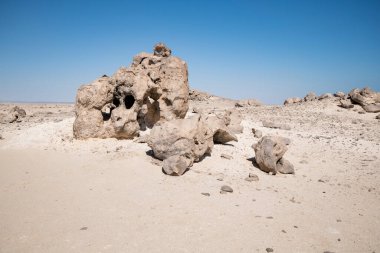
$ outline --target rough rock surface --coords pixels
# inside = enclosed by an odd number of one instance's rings
[[[380,92],[376,92],[371,89],[371,88],[366,87],[362,89],[361,89],[356,88],[356,89],[351,90],[347,97],[351,100],[353,104],[358,104],[367,112],[373,113],[380,112]]]
[[[189,92],[189,99],[195,101],[208,101],[211,97],[211,95],[205,92],[199,91],[194,89],[190,89]]]
[[[142,53],[135,56],[130,67],[121,67],[112,77],[104,76],[87,85],[83,85],[78,89],[75,108],[76,116],[73,129],[75,138],[84,139],[93,137],[98,138],[106,138],[113,137],[123,139],[132,138],[139,135],[139,131],[148,128],[152,128],[156,122],[180,118],[184,118],[188,109],[188,99],[189,93],[187,64],[179,58],[171,56],[171,50],[160,42],[154,48],[154,54]]]
[[[194,115],[193,117],[186,119],[178,119],[161,123],[154,126],[150,134],[148,145],[152,148],[154,157],[164,161],[163,166],[163,170],[170,175],[182,175],[193,163],[198,161],[206,155],[211,153],[214,144],[213,141],[213,131],[207,124],[201,115]]]
[[[337,92],[333,95],[336,97],[340,98],[344,98],[345,97],[345,93],[340,91],[338,92]]]
[[[295,98],[289,98],[284,101],[284,105],[293,104],[302,102],[302,99],[298,97],[293,97]]]
[[[228,127],[231,121],[231,119],[229,116],[228,112],[223,116],[213,115],[209,115],[205,116],[205,121],[213,133],[213,139],[214,143],[226,143],[232,141],[238,141],[237,137]]]
[[[352,108],[355,106],[352,104],[350,100],[342,99],[344,100],[340,100],[340,107],[347,109]]]
[[[308,93],[304,98],[305,103],[306,102],[313,101],[318,99],[317,95],[313,92]]]
[[[20,122],[26,115],[26,111],[23,109],[17,106],[12,107],[7,114],[1,114],[0,117],[0,123],[6,124],[7,123]]]
[[[283,156],[287,150],[287,145],[291,144],[289,139],[277,136],[265,136],[259,140],[257,144],[253,145],[255,152],[255,158],[256,162],[261,170],[265,172],[270,173],[276,174],[278,172],[287,174],[290,173],[294,173],[294,168],[290,162],[283,158]]]

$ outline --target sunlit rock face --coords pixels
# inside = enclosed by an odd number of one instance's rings
[[[189,92],[187,64],[179,58],[171,55],[171,50],[161,43],[154,46],[154,53],[140,53],[134,57],[131,66],[118,69],[112,77],[105,76],[101,77],[89,84],[81,86],[78,90],[76,100],[76,118],[73,128],[75,137],[79,139],[96,138],[111,138],[128,139],[138,136],[140,131],[152,127],[159,121],[165,121],[180,118],[184,118],[188,109],[188,100]]]

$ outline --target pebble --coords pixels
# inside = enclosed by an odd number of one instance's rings
[[[225,154],[221,154],[221,157],[226,159],[231,160],[233,157],[229,155]]]
[[[205,196],[210,196],[210,193],[200,193]]]
[[[233,190],[230,186],[226,185],[223,185],[221,188],[221,193],[223,193],[227,192],[232,193],[233,191]]]
[[[255,181],[259,181],[259,179],[257,175],[252,173],[249,173],[249,176],[246,178],[245,179],[246,181],[251,182]]]
[[[275,251],[271,248],[266,248],[266,252],[270,253],[268,252],[273,252]]]

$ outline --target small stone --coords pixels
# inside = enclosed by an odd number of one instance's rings
[[[209,197],[210,195],[210,193],[201,193],[202,195],[207,196]]]
[[[80,230],[87,230],[89,228],[87,227],[84,227],[80,228]]]
[[[271,248],[266,248],[266,252],[270,253],[268,252],[273,252],[275,251]]]
[[[261,138],[262,136],[262,132],[260,130],[256,130],[255,134],[254,135],[255,138]]]
[[[376,119],[380,119],[380,115],[379,113],[376,117]]]
[[[233,190],[230,186],[224,185],[221,187],[221,194],[223,192],[227,192],[232,193],[233,191]]]
[[[3,140],[4,139],[0,133],[0,140]]]
[[[305,160],[302,160],[298,163],[304,164],[308,164],[309,163]]]
[[[227,159],[230,160],[234,157],[231,156],[226,154],[221,154],[221,158]]]
[[[259,181],[259,179],[257,175],[252,173],[249,173],[249,176],[246,178],[245,179],[246,181],[251,182],[255,181]]]

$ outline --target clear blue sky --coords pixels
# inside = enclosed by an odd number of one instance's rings
[[[22,1],[0,0],[0,101],[74,101],[76,90],[81,84],[88,83],[104,74],[112,75],[119,67],[129,65],[134,55],[142,51],[151,52],[153,44],[161,41],[167,44],[175,54],[188,62],[190,86],[222,96],[233,98],[256,98],[266,103],[282,103],[285,98],[293,96],[303,96],[310,91],[321,93],[342,90],[347,92],[354,87],[370,86],[380,91],[380,0],[356,0],[274,1],[269,0],[255,1],[208,1],[204,0],[194,1],[177,0],[169,1],[85,1],[77,0],[55,1]]]

